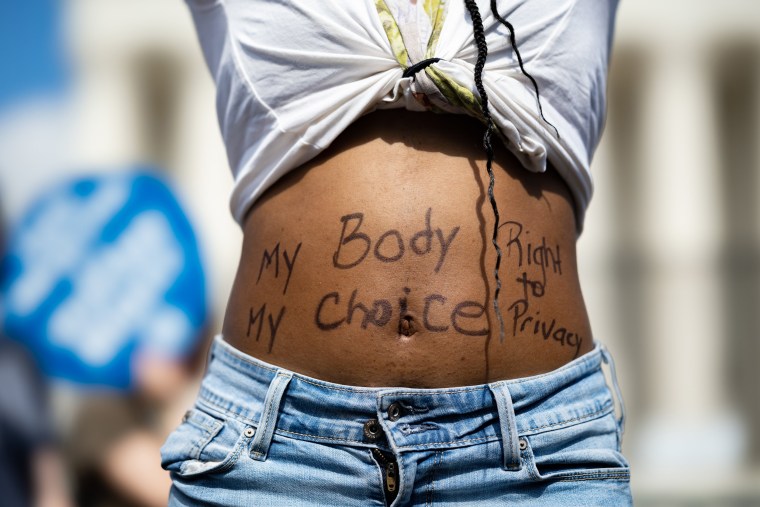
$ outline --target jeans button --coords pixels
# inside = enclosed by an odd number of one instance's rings
[[[377,419],[371,419],[366,421],[363,427],[363,431],[365,436],[370,440],[376,440],[380,437],[382,433],[382,429]]]
[[[397,421],[401,417],[402,413],[402,406],[397,402],[393,402],[388,408],[387,412],[389,420],[393,421]]]

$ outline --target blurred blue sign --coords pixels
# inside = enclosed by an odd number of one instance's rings
[[[56,94],[65,91],[69,65],[64,53],[67,44],[62,42],[62,10],[67,6],[58,0],[27,0],[18,2],[10,1],[0,2],[0,73],[0,114],[8,106],[22,101],[30,96]]]
[[[137,353],[149,353],[171,358],[182,358],[194,348],[206,317],[205,281],[196,239],[188,219],[168,187],[148,171],[124,174],[112,174],[78,180],[53,189],[35,202],[8,241],[8,251],[3,263],[3,291],[5,295],[5,331],[7,335],[27,344],[37,357],[43,370],[49,375],[81,383],[127,388],[132,382],[132,361]]]

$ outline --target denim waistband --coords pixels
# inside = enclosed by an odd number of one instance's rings
[[[235,417],[256,429],[256,437],[264,453],[273,433],[292,438],[319,442],[370,447],[385,443],[395,451],[459,447],[502,439],[505,443],[505,462],[508,466],[516,457],[518,437],[570,425],[614,412],[612,394],[606,383],[601,364],[612,361],[603,345],[597,341],[593,350],[550,372],[533,376],[478,385],[432,389],[396,387],[362,387],[343,385],[320,380],[267,363],[243,353],[225,342],[221,335],[216,337],[210,353],[208,368],[200,390],[198,404]],[[620,394],[612,370],[615,393]]]

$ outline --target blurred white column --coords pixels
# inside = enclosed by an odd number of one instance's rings
[[[594,185],[594,194],[585,219],[584,230],[578,241],[578,253],[579,271],[586,304],[591,322],[594,337],[609,346],[619,337],[619,323],[616,313],[617,307],[616,302],[612,262],[612,258],[614,254],[612,241],[614,237],[615,217],[613,212],[614,186],[611,181],[614,161],[608,143],[602,143],[595,155],[592,170]]]
[[[215,333],[219,328],[235,274],[242,245],[242,231],[233,219],[229,207],[229,198],[232,186],[232,177],[227,161],[215,113],[215,96],[211,78],[202,62],[195,66],[189,67],[186,79],[177,91],[180,97],[180,105],[177,109],[178,118],[173,121],[177,129],[171,156],[172,171],[175,181],[188,201],[188,211],[197,230],[200,247],[203,253],[209,285],[208,290],[214,321],[211,326]],[[200,48],[196,55],[200,60]]]
[[[742,450],[742,432],[739,419],[732,415],[723,369],[725,346],[718,258],[721,241],[720,162],[717,142],[714,98],[708,61],[704,54],[683,43],[678,45],[659,45],[649,55],[649,69],[644,97],[644,147],[642,171],[643,205],[639,232],[648,266],[648,276],[645,282],[645,316],[649,327],[642,338],[647,353],[643,380],[651,409],[634,449],[638,460],[647,470],[672,469],[686,465],[693,471],[717,471],[738,464]]]
[[[578,243],[578,267],[586,306],[591,324],[593,337],[603,343],[609,349],[616,361],[617,369],[617,376],[626,404],[626,408],[630,408],[635,397],[635,382],[633,364],[626,356],[623,341],[626,337],[621,324],[619,288],[614,259],[618,252],[615,243],[617,236],[615,230],[619,225],[619,218],[616,214],[615,199],[616,188],[614,182],[616,168],[609,135],[607,135],[594,156],[592,171],[594,186],[594,195],[587,213],[583,232]],[[627,436],[624,440],[626,450],[628,446]]]
[[[77,82],[75,87],[76,131],[76,162],[81,167],[119,170],[138,162],[150,161],[150,140],[146,138],[145,126],[162,119],[149,117],[153,112],[144,107],[145,84],[140,78],[146,59],[157,57],[171,64],[177,74],[172,95],[178,106],[169,110],[177,116],[165,119],[168,160],[162,161],[196,230],[209,284],[208,291],[213,320],[209,326],[214,332],[218,329],[234,276],[242,240],[240,228],[232,219],[228,205],[232,182],[216,117],[213,82],[203,60],[189,10],[182,0],[74,0],[69,4],[67,30],[77,69]]]

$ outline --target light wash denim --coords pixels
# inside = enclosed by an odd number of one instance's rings
[[[162,465],[172,473],[171,506],[402,506],[443,505],[472,506],[631,506],[629,464],[619,451],[623,428],[623,410],[611,356],[599,342],[593,350],[551,373],[481,385],[436,389],[354,387],[326,382],[270,365],[236,350],[217,336],[211,352],[208,368],[196,404],[162,447]],[[601,370],[603,361],[610,366],[614,390],[621,404],[621,418],[616,417],[612,393]]]

